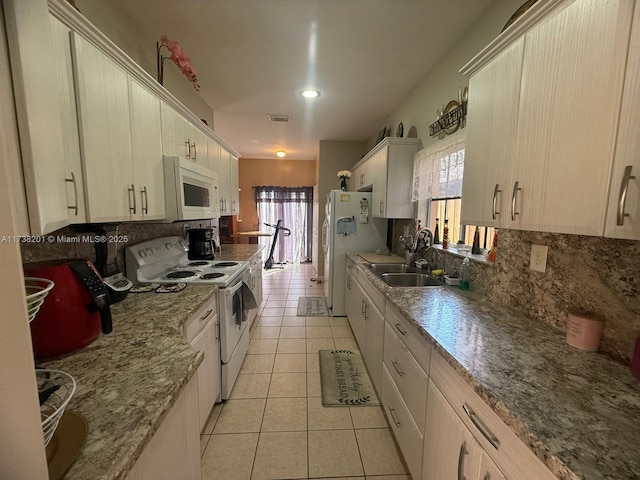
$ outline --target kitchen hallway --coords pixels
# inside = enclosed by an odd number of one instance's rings
[[[254,325],[249,351],[229,400],[215,407],[201,437],[202,480],[350,479],[409,480],[409,475],[396,445],[381,406],[322,408],[318,356],[319,349],[354,349],[358,347],[345,317],[296,317],[298,299],[302,296],[323,296],[322,286],[309,280],[316,275],[310,264],[292,266],[276,272],[266,271],[263,280],[263,302]]]

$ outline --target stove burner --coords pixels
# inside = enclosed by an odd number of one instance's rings
[[[214,267],[232,267],[238,265],[238,263],[236,262],[219,262],[214,264]]]
[[[196,275],[196,272],[190,271],[174,271],[176,272],[171,272],[167,273],[164,277],[166,279],[176,279],[187,278],[192,277]]]
[[[226,274],[220,273],[208,273],[200,276],[200,278],[206,280],[219,278],[224,276]]]
[[[188,262],[187,266],[196,267],[201,266],[205,266],[209,264],[209,262],[205,261],[194,261],[189,263]]]

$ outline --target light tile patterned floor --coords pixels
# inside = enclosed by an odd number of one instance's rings
[[[321,349],[357,348],[346,318],[318,317],[296,317],[295,313],[299,296],[324,296],[321,286],[309,280],[315,276],[310,265],[297,265],[263,277],[264,297],[253,331],[249,351],[229,400],[215,407],[201,437],[202,467],[202,480],[278,480],[283,479],[406,480],[410,478],[381,407],[322,407],[317,350]]]

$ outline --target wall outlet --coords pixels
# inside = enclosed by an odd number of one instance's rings
[[[536,271],[544,273],[546,270],[547,255],[548,251],[548,246],[538,245],[532,245],[531,251],[530,264],[530,269]]]

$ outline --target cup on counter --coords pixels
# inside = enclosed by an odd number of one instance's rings
[[[574,311],[568,313],[566,333],[566,343],[578,349],[595,352],[599,349],[601,338],[605,323],[604,319],[592,314],[588,314]]]

